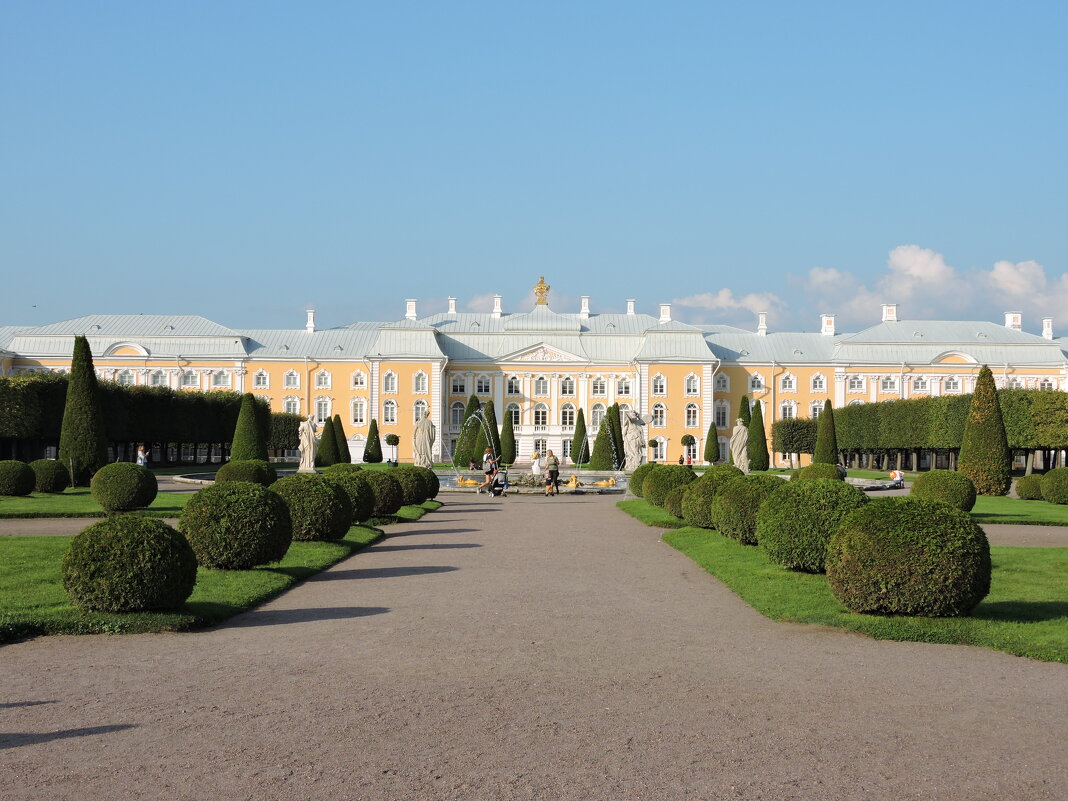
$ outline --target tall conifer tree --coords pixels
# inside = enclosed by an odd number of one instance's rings
[[[369,427],[368,436],[363,455],[363,461],[366,463],[381,463],[383,458],[381,441],[379,435],[377,420],[372,417]]]
[[[609,408],[606,414],[607,421],[610,427],[613,450],[613,455],[614,469],[619,470],[623,468],[625,460],[625,453],[619,404],[614,402]]]
[[[485,447],[490,447],[495,457],[499,459],[501,455],[501,440],[495,413],[494,405],[492,400],[488,400],[484,405],[482,409],[484,423],[483,427],[484,437],[487,439]]]
[[[752,415],[750,403],[748,395],[743,395],[740,400],[737,418],[739,418],[743,420],[745,426],[748,428]],[[731,427],[733,430],[733,423]]]
[[[958,464],[958,470],[972,481],[978,493],[984,495],[1006,495],[1011,485],[1011,453],[1008,447],[1004,423],[992,372],[985,364],[980,370],[970,404],[963,435]]]
[[[593,470],[611,470],[616,469],[612,451],[612,438],[611,429],[607,419],[602,419],[595,438],[592,454],[586,467]]]
[[[587,436],[587,432],[583,409],[580,408],[577,413],[575,428],[571,446],[571,459],[574,464],[579,465],[586,464],[590,458],[590,451]]]
[[[719,452],[718,433],[714,421],[710,424],[707,432],[703,455],[705,462],[712,464],[719,458]]]
[[[753,406],[750,422],[748,428],[748,436],[747,445],[750,471],[767,471],[770,462],[767,444],[767,439],[763,421],[762,406],[761,401],[756,401]]]
[[[98,385],[90,347],[85,336],[77,336],[75,340],[60,436],[58,459],[70,470],[72,486],[86,486],[94,473],[107,462],[107,440]]]
[[[266,442],[261,427],[260,416],[257,410],[255,397],[250,393],[243,393],[234,433],[231,441],[230,460],[246,460],[253,459],[266,461],[268,457]]]
[[[332,419],[328,417],[320,424],[320,438],[315,460],[317,466],[327,467],[337,463],[339,458],[337,441]]]
[[[465,468],[473,460],[481,462],[481,452],[475,457],[474,450],[480,426],[473,423],[469,424],[470,418],[482,407],[476,395],[472,393],[466,406],[458,439],[453,457],[454,464]]]
[[[813,459],[813,463],[838,464],[838,450],[833,408],[831,402],[828,398],[817,422],[817,435]]]
[[[507,466],[513,464],[516,458],[516,446],[512,416],[509,412],[505,413],[503,428],[500,439],[501,443],[501,447],[500,460],[502,465]]]
[[[333,425],[336,443],[338,450],[338,462],[343,463],[351,463],[351,452],[349,448],[346,435],[343,426],[341,418],[339,414],[335,414],[333,418]]]

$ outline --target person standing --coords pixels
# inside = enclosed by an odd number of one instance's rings
[[[146,466],[148,459],[147,453],[143,444],[138,446],[136,457],[136,464],[140,466]]]
[[[546,496],[550,495],[558,495],[559,475],[559,460],[554,454],[552,450],[548,450],[545,459],[546,487]]]

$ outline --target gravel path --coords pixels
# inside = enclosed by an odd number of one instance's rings
[[[389,528],[391,537],[219,629],[189,634],[44,638],[0,648],[0,797],[7,799],[614,799],[1062,799],[1067,797],[1068,665],[1035,662],[977,648],[874,641],[841,631],[775,623],[760,616],[687,558],[658,541],[658,533],[615,511],[613,498],[458,498],[416,523]]]

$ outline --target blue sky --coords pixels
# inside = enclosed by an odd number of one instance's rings
[[[448,3],[70,2],[8,0],[0,5],[0,293],[6,297],[0,324],[36,324],[97,312],[201,314],[233,327],[302,327],[306,304],[316,305],[320,325],[402,317],[405,297],[418,297],[420,314],[443,309],[450,294],[465,308],[482,308],[499,292],[508,311],[525,309],[539,274],[553,286],[552,307],[567,312],[587,293],[595,311],[621,310],[630,296],[648,313],[670,300],[677,319],[755,326],[754,312],[769,310],[773,329],[815,330],[820,312],[838,313],[840,330],[877,323],[880,302],[898,302],[901,318],[996,319],[1006,310],[1023,310],[1028,331],[1053,314],[1058,335],[1068,330],[1068,173],[1063,136],[1068,124],[1067,5],[1053,2],[796,3],[460,2]]]

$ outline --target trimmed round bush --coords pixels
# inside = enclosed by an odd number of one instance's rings
[[[40,459],[30,463],[29,467],[33,472],[35,480],[34,491],[45,493],[60,493],[70,486],[69,470],[59,460]]]
[[[344,462],[339,462],[324,468],[322,471],[322,475],[333,474],[339,474],[361,472],[363,469],[361,465]]]
[[[145,467],[133,463],[119,462],[106,465],[98,470],[92,477],[90,483],[91,494],[104,510],[110,512],[119,512],[148,507],[157,496],[158,484],[155,475]]]
[[[2,460],[0,464],[0,495],[7,496],[25,496],[34,491],[36,479],[34,470],[24,462],[16,460]]]
[[[703,482],[710,482],[714,487],[718,487],[735,478],[745,474],[736,466],[729,464],[720,464],[711,466],[698,476],[698,481]]]
[[[397,480],[384,470],[365,470],[361,475],[367,480],[371,487],[374,497],[374,516],[394,516],[403,504],[403,490]]]
[[[1059,467],[1049,471],[1042,477],[1041,484],[1042,497],[1048,502],[1056,504],[1068,504],[1068,467]]]
[[[128,612],[178,608],[191,594],[196,581],[197,559],[191,546],[183,536],[161,520],[133,515],[116,515],[92,524],[74,537],[62,561],[63,584],[73,605],[86,610],[109,612]]]
[[[911,497],[875,499],[845,518],[829,542],[826,561],[828,583],[835,597],[854,612],[923,616],[965,616],[989,593],[991,573],[990,548],[984,532],[968,513],[943,502]]]
[[[292,527],[292,538],[296,541],[327,541],[341,539],[351,526],[353,518],[353,508],[346,492],[320,475],[306,473],[283,477],[270,486],[269,490],[280,496],[289,508]]]
[[[650,472],[659,466],[658,463],[652,462],[640,464],[631,474],[628,481],[628,487],[631,493],[638,497],[643,497],[643,483]]]
[[[822,463],[815,463],[800,469],[797,474],[797,478],[801,480],[818,480],[822,479],[827,480],[831,479],[844,482],[844,478],[835,465]]]
[[[696,480],[696,475],[690,467],[683,465],[660,465],[654,470],[648,473],[643,483],[642,490],[642,497],[647,501],[657,506],[663,507],[667,494],[676,487],[684,485]]]
[[[761,505],[757,513],[756,539],[770,560],[789,569],[813,573],[824,573],[827,547],[832,535],[846,516],[867,503],[868,499],[862,491],[836,478],[787,481],[784,486],[771,494]]]
[[[440,488],[440,481],[437,475],[432,469],[423,467],[416,467],[417,470],[421,471],[424,476],[428,492],[427,499],[434,499],[438,495]]]
[[[246,460],[232,460],[220,466],[215,475],[215,482],[242,481],[256,483],[266,487],[278,480],[277,472],[271,464],[265,460],[250,459]]]
[[[370,484],[364,477],[364,475],[355,471],[334,471],[326,470],[322,475],[323,479],[337,487],[347,495],[352,509],[352,523],[362,523],[372,516],[374,509],[374,494]]]
[[[677,518],[683,518],[683,513],[682,508],[684,496],[686,495],[688,489],[691,484],[677,486],[670,490],[664,500],[664,509],[670,514]]]
[[[682,517],[690,525],[710,529],[714,528],[711,506],[713,498],[727,483],[744,475],[736,466],[723,464],[712,466],[688,486],[682,501]]]
[[[200,490],[190,499],[181,515],[179,528],[189,542],[201,566],[218,569],[241,570],[278,561],[285,555],[293,538],[289,508],[280,496],[259,484],[250,482],[224,482],[208,486]]]
[[[403,493],[403,504],[408,505],[417,505],[422,503],[428,496],[429,489],[425,479],[413,465],[398,465],[389,472],[400,485]]]
[[[910,497],[919,498],[947,503],[967,513],[973,508],[976,500],[976,490],[972,482],[961,473],[947,470],[932,470],[922,474],[911,486]]]
[[[1041,483],[1042,481],[1042,476],[1038,474],[1024,475],[1016,481],[1016,491],[1018,498],[1026,500],[1043,500]]]
[[[714,528],[724,535],[748,545],[757,545],[756,532],[756,520],[759,507],[771,494],[787,486],[789,482],[771,475],[749,475],[736,478],[728,482],[716,492],[711,505],[711,512]]]

